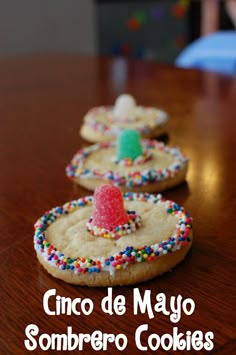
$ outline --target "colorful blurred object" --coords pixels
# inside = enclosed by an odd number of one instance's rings
[[[127,23],[128,28],[132,31],[136,31],[139,30],[140,26],[141,28],[141,23],[137,18],[133,17],[129,19]]]
[[[121,53],[120,43],[116,41],[115,40],[112,44],[112,48],[111,51],[112,49],[112,54],[116,56],[120,55]]]
[[[164,9],[163,7],[159,5],[159,6],[154,7],[151,12],[151,15],[153,19],[157,21],[163,18],[165,11],[164,13]]]
[[[140,11],[135,12],[134,17],[135,18],[142,24],[146,21],[146,18],[147,16],[145,11],[140,10]]]
[[[188,8],[190,5],[190,0],[179,0],[179,5],[181,5],[183,7]]]
[[[140,59],[143,59],[145,54],[145,49],[142,47],[138,47],[140,48],[137,48],[136,52],[136,56],[134,56]]]
[[[127,57],[140,59],[150,61],[155,61],[169,63],[174,63],[175,59],[186,43],[188,37],[190,19],[191,7],[189,7],[191,0],[184,0],[136,1],[130,1],[107,1],[99,8],[100,14],[99,45],[101,54]],[[114,15],[116,16],[111,16],[111,10]]]
[[[121,45],[121,55],[126,56],[128,56],[129,55],[131,50],[130,51],[130,46],[126,43],[122,44]]]
[[[236,31],[231,31],[219,31],[207,36],[201,38],[195,41],[183,50],[176,60],[176,65],[180,67],[189,68],[198,68],[203,70],[214,71],[227,74],[236,74]]]
[[[183,18],[186,14],[186,10],[187,11],[186,7],[183,6],[179,4],[175,5],[174,5],[172,9],[172,13],[175,17],[179,19]]]
[[[146,14],[145,12],[140,10],[140,11],[135,12],[133,16],[129,18],[127,24],[128,28],[132,31],[136,31],[140,29],[140,28],[144,23],[146,19]]]

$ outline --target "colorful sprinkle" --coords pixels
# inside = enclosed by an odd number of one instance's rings
[[[129,220],[125,224],[121,225],[119,225],[111,230],[100,227],[93,225],[93,220],[92,216],[86,224],[87,229],[90,233],[91,235],[96,236],[102,237],[110,239],[111,238],[115,239],[119,239],[120,237],[131,233],[131,232],[135,232],[141,225],[141,217],[137,215],[135,211],[127,211],[129,210],[126,211],[129,216]]]
[[[136,113],[137,111],[137,117],[119,117],[119,120],[114,116],[113,111],[113,107],[109,106],[99,106],[101,107],[96,107],[88,111],[85,120],[85,124],[97,131],[105,135],[110,136],[117,136],[125,127],[120,124],[136,122],[135,129],[142,135],[148,135],[152,133],[156,129],[163,126],[168,120],[168,116],[166,112],[162,110],[150,107],[137,106]],[[105,116],[105,121],[103,122],[99,120],[99,116]],[[148,115],[150,115],[155,118],[148,119]],[[119,122],[119,125],[113,124],[118,122]]]
[[[145,151],[144,151],[142,155],[138,156],[137,158],[133,160],[130,158],[126,158],[119,160],[118,159],[114,159],[114,163],[121,166],[128,167],[130,166],[141,165],[148,161],[149,161],[153,158],[153,154],[149,151],[147,150]]]
[[[124,201],[143,201],[155,204],[164,203],[167,214],[175,215],[178,219],[175,234],[171,235],[167,240],[148,246],[141,246],[139,249],[132,246],[128,246],[123,250],[107,258],[101,257],[95,259],[89,258],[84,258],[80,256],[73,258],[65,255],[46,240],[46,231],[48,226],[61,216],[65,215],[85,206],[91,205],[93,201],[93,196],[88,196],[65,204],[61,207],[57,207],[45,213],[35,224],[34,245],[37,252],[50,264],[63,270],[76,273],[80,273],[108,271],[112,274],[117,270],[125,268],[130,264],[138,262],[149,262],[157,260],[158,258],[175,251],[185,246],[191,241],[190,236],[190,232],[192,228],[192,218],[186,213],[182,207],[171,201],[164,201],[161,195],[155,195],[144,193],[136,193],[128,192],[123,195]]]
[[[133,164],[141,165],[147,157],[151,158],[153,149],[155,149],[168,154],[175,158],[175,162],[167,168],[158,169],[144,167],[146,168],[142,170],[133,172],[128,172],[125,176],[115,171],[105,171],[90,169],[84,169],[83,166],[86,157],[98,150],[111,148],[112,147],[116,147],[116,143],[112,142],[101,143],[95,144],[86,148],[79,150],[72,159],[71,163],[66,168],[66,173],[69,179],[73,180],[78,177],[87,179],[94,178],[109,180],[114,186],[125,186],[131,188],[144,186],[156,183],[176,176],[179,172],[188,162],[188,158],[182,154],[178,148],[170,148],[164,145],[163,143],[152,140],[142,140],[143,151],[146,152],[144,157],[138,157]],[[124,159],[117,163],[129,167],[131,163],[129,159]],[[116,163],[116,159],[113,163]]]

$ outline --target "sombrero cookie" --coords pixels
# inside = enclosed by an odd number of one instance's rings
[[[182,207],[171,201],[165,201],[158,195],[128,192],[123,195],[117,187],[110,185],[102,185],[96,189],[94,196],[84,197],[48,211],[36,222],[35,227],[34,244],[38,260],[51,275],[72,284],[92,286],[108,286],[133,284],[153,278],[168,271],[182,261],[189,250],[192,242],[192,220]]]
[[[110,142],[98,143],[82,149],[77,152],[66,169],[67,176],[76,183],[92,191],[98,186],[103,183],[109,183],[118,187],[124,192],[128,191],[143,192],[159,192],[173,187],[183,182],[186,176],[188,165],[188,159],[182,154],[178,148],[170,148],[162,143],[154,140],[140,140],[140,136],[138,132],[133,130],[125,130],[120,133],[117,142]]]
[[[151,107],[137,106],[133,97],[129,95],[125,94],[118,97],[113,107],[107,106],[96,107],[90,110],[89,111],[84,118],[84,121],[80,131],[81,136],[88,141],[93,143],[102,142],[116,138],[123,129],[134,129],[138,131],[143,138],[151,138],[156,137],[164,133],[168,119],[167,113],[159,109]]]

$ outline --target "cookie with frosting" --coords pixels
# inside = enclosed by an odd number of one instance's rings
[[[188,166],[188,158],[180,152],[179,148],[171,148],[162,143],[155,140],[141,140],[140,135],[137,131],[128,129],[121,132],[118,138],[117,142],[110,142],[98,143],[79,150],[74,156],[71,162],[66,168],[66,173],[68,177],[76,183],[92,191],[98,186],[103,183],[109,183],[118,187],[124,192],[128,191],[145,192],[159,192],[173,187],[183,182],[186,177]]]
[[[96,286],[109,286],[133,284],[151,279],[168,271],[182,261],[190,249],[192,242],[192,220],[182,207],[171,201],[163,200],[161,196],[144,193],[137,193],[129,192],[122,195],[121,191],[115,186],[107,184],[97,187],[94,196],[88,196],[67,203],[60,207],[56,207],[45,213],[35,224],[34,245],[38,259],[45,269],[53,276],[66,282],[79,285]]]
[[[123,129],[134,129],[138,131],[142,137],[149,138],[153,138],[165,133],[168,120],[168,116],[165,111],[152,107],[146,107],[137,105],[135,100],[131,95],[123,94],[117,98],[114,106],[106,106],[96,107],[92,109],[85,115],[82,127],[81,127],[80,132],[81,136],[88,141],[93,143],[102,142],[116,138]]]

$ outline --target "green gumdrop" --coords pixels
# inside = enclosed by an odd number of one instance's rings
[[[128,129],[121,132],[118,138],[117,151],[117,156],[118,160],[121,160],[127,158],[134,160],[139,156],[143,154],[140,137],[140,135],[137,131],[130,129]]]

